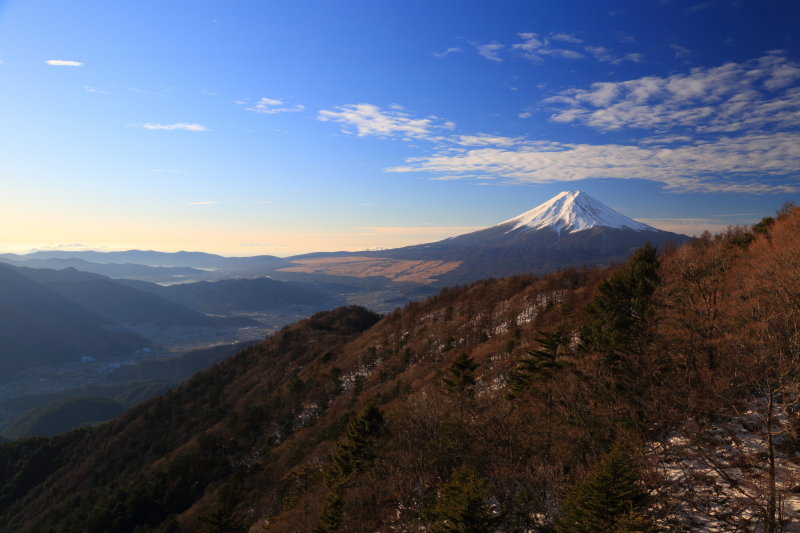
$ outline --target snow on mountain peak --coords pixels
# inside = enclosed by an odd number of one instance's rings
[[[650,226],[633,220],[615,211],[581,191],[565,191],[535,208],[523,214],[504,222],[499,225],[514,225],[508,232],[524,228],[532,230],[550,227],[559,234],[577,232],[598,226],[621,229],[629,229],[637,231],[659,231]]]

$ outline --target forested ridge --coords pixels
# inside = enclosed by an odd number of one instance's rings
[[[800,485],[800,395],[800,211],[788,208],[754,226],[702,237],[680,247],[640,248],[626,264],[608,269],[570,269],[542,276],[518,276],[454,287],[382,318],[358,306],[318,313],[197,374],[170,393],[144,402],[113,421],[49,438],[31,437],[0,444],[0,532],[222,532],[491,531],[623,532],[678,531],[794,531],[797,526]]]

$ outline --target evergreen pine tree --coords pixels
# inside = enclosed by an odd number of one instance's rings
[[[488,533],[494,531],[498,518],[494,516],[490,507],[486,501],[487,493],[486,483],[471,470],[466,467],[462,467],[453,472],[451,481],[441,487],[439,496],[431,509],[423,513],[423,517],[431,521],[433,525],[427,530],[433,533]]]
[[[637,473],[625,451],[619,446],[615,446],[602,460],[596,470],[571,489],[565,497],[557,525],[557,533],[611,533],[634,532],[652,533],[656,531],[640,513],[647,503],[647,495],[637,485]]]
[[[343,514],[343,498],[339,490],[330,490],[326,497],[320,519],[316,526],[312,527],[312,533],[333,533],[341,529]]]
[[[634,253],[626,266],[617,272],[609,279],[602,282],[599,287],[599,294],[592,299],[586,307],[587,319],[581,330],[581,348],[585,351],[598,351],[611,352],[631,345],[643,332],[653,317],[652,297],[660,280],[658,272],[659,262],[656,249],[649,242]]]
[[[614,533],[658,533],[658,529],[646,518],[640,513],[636,511],[631,511],[620,518],[615,524]]]
[[[528,351],[528,357],[519,360],[517,366],[510,372],[509,379],[511,387],[511,397],[516,396],[528,388],[532,382],[547,379],[558,369],[562,366],[556,359],[569,345],[570,339],[570,329],[568,321],[570,317],[568,306],[560,306],[563,315],[561,323],[549,332],[538,330],[538,336],[535,340],[539,345],[539,350]]]
[[[369,399],[365,404],[358,416],[350,420],[346,432],[345,437],[336,444],[336,448],[324,473],[324,480],[328,492],[319,522],[313,529],[313,533],[332,533],[341,529],[344,500],[343,495],[343,490],[348,481],[365,470],[373,456],[368,451],[368,446],[375,437],[383,424],[384,420],[379,408],[373,401]]]
[[[242,533],[246,530],[235,518],[233,512],[235,505],[235,495],[231,485],[225,485],[220,489],[216,506],[210,511],[198,518],[198,524],[197,531],[200,533]]]
[[[453,377],[443,379],[446,388],[450,393],[457,394],[463,392],[468,388],[475,384],[474,372],[479,366],[468,354],[462,353],[456,359],[449,369]]]

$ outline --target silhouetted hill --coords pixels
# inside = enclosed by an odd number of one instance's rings
[[[99,396],[76,396],[50,404],[28,410],[22,413],[8,426],[1,432],[4,437],[12,439],[36,435],[43,436],[52,436],[80,426],[98,423],[112,419],[122,414],[130,405]]]
[[[146,290],[206,313],[224,314],[234,311],[259,311],[291,305],[319,305],[331,299],[325,292],[296,286],[292,284],[267,278],[256,278],[254,279],[232,279],[213,282],[206,281],[165,286],[132,280],[117,280],[121,283],[140,290]]]
[[[73,267],[69,267],[61,269],[43,268],[36,268],[13,265],[17,272],[39,283],[57,281],[86,281],[98,279],[111,279],[106,276],[100,274],[87,272],[76,269]]]
[[[150,345],[149,341],[131,333],[116,333],[101,327],[111,322],[15,271],[12,267],[0,264],[0,363],[0,379],[7,378],[15,371],[30,367],[79,361],[83,354],[99,359],[126,356],[137,350]]]
[[[45,286],[114,323],[152,323],[160,325],[183,325],[217,327],[236,326],[248,326],[258,324],[248,317],[226,317],[210,316],[153,293],[139,290],[117,283],[111,280],[94,279],[85,281],[54,281],[42,282]]]
[[[196,350],[174,357],[163,359],[149,359],[140,361],[135,364],[122,366],[109,374],[105,379],[112,383],[124,383],[149,380],[182,380],[187,378],[199,371],[234,354],[244,348],[253,344],[255,341],[245,341],[229,345],[222,345],[200,350]]]
[[[226,317],[210,316],[159,295],[155,291],[164,290],[162,286],[148,282],[135,280],[131,285],[124,284],[98,274],[82,272],[71,267],[61,270],[13,267],[20,273],[52,290],[113,323],[152,323],[160,325],[186,325],[216,327],[234,326],[241,327],[258,324],[254,320],[244,317]],[[143,286],[145,290],[136,289],[137,284]]]

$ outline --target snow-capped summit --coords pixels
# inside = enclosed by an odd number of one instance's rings
[[[599,226],[607,228],[654,232],[659,231],[652,227],[633,220],[615,211],[581,191],[563,192],[546,202],[529,211],[497,225],[506,227],[511,226],[508,233],[521,229],[525,231],[552,228],[557,234],[577,232]]]

